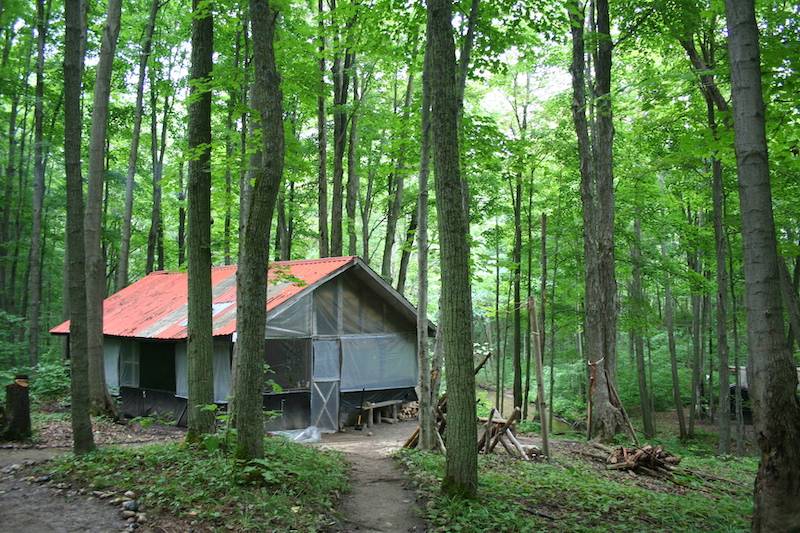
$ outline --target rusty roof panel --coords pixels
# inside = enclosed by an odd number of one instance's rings
[[[169,340],[178,340],[187,338],[188,287],[187,274],[183,272],[153,272],[104,300],[104,335]],[[333,257],[320,259],[277,262],[271,263],[268,276],[267,310],[272,311],[291,298],[330,276],[339,270],[355,264],[356,257]],[[229,335],[236,331],[236,265],[212,267],[213,336]],[[69,334],[69,320],[49,330],[53,334]]]

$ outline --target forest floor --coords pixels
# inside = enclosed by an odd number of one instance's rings
[[[69,416],[60,412],[36,412],[32,418],[34,437],[27,443],[0,443],[0,523],[5,531],[30,532],[104,532],[127,529],[129,525],[120,515],[119,511],[88,489],[75,487],[68,483],[58,483],[49,475],[37,475],[33,470],[35,466],[68,453],[71,448],[72,437]],[[137,424],[120,425],[102,417],[93,421],[95,441],[100,445],[134,445],[146,443],[173,441],[181,437],[183,432],[177,428],[161,425],[144,427]]]
[[[587,442],[581,433],[568,432],[550,437],[551,459],[547,461],[520,461],[501,452],[479,456],[479,496],[474,500],[444,497],[439,490],[444,461],[441,454],[404,450],[398,455],[398,460],[417,485],[424,500],[423,513],[434,531],[615,531],[627,529],[637,531],[728,531],[749,529],[749,521],[752,510],[752,482],[758,464],[755,457],[715,456],[716,437],[709,426],[698,426],[695,438],[683,443],[673,436],[678,432],[671,424],[672,416],[667,412],[660,419],[659,434],[646,442],[663,446],[683,459],[671,478],[658,478],[607,469],[602,453]],[[541,445],[537,432],[520,433],[520,440],[526,443]],[[538,426],[527,422],[521,426],[538,430]],[[629,445],[623,436],[619,443]]]
[[[417,427],[416,421],[404,421],[397,424],[380,424],[358,432],[348,427],[346,432],[324,435],[320,447],[342,452],[350,464],[350,490],[343,498],[338,511],[342,520],[337,529],[344,531],[398,533],[427,531],[426,525],[416,504],[417,494],[410,484],[409,479],[391,457]]]

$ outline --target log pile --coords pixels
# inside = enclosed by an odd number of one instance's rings
[[[488,417],[480,417],[476,420],[481,426],[477,443],[478,452],[486,454],[493,453],[499,444],[505,450],[507,454],[518,459],[527,460],[535,459],[544,456],[540,448],[534,445],[522,444],[514,433],[515,425],[520,416],[520,411],[517,407],[508,419],[502,418],[497,410],[493,408]],[[435,411],[436,415],[435,422],[437,440],[441,450],[445,452],[446,404],[446,396],[442,396]],[[403,448],[416,448],[419,442],[419,427],[404,444]]]
[[[654,477],[670,477],[681,458],[668,452],[661,446],[645,445],[641,447],[632,448],[620,447],[611,449],[606,461],[606,469],[629,471]]]
[[[416,401],[405,403],[398,413],[398,417],[402,420],[410,420],[418,418],[419,408],[419,403]]]

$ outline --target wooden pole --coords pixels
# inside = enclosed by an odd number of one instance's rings
[[[530,339],[533,349],[536,369],[537,383],[537,410],[540,421],[542,444],[542,450],[545,456],[549,458],[548,423],[548,419],[544,397],[544,392],[541,345],[539,338],[539,330],[535,302],[531,296],[528,301],[528,307],[531,332]]]

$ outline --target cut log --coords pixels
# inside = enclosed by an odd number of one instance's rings
[[[6,420],[7,424],[2,433],[2,437],[6,440],[15,441],[22,441],[30,439],[31,435],[31,427],[29,385],[27,375],[17,375],[12,383],[6,386]]]

